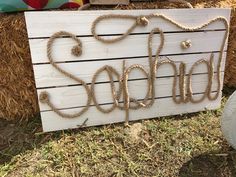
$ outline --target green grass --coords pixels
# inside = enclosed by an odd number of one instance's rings
[[[235,151],[231,149],[224,139],[220,129],[220,117],[222,113],[222,108],[215,111],[209,111],[193,114],[155,119],[131,123],[131,128],[126,128],[121,124],[97,127],[87,128],[81,130],[65,131],[53,133],[41,133],[41,127],[39,119],[18,125],[13,123],[11,124],[3,121],[0,126],[0,135],[6,135],[0,139],[0,166],[0,176],[29,177],[54,176],[63,177],[72,176],[76,177],[83,176],[99,176],[103,177],[110,176],[141,176],[172,177],[176,176],[183,177],[225,177],[236,176],[236,155]]]

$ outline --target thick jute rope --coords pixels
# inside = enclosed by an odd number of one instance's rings
[[[206,59],[199,60],[193,64],[187,76],[185,63],[181,62],[179,66],[179,74],[178,71],[177,66],[172,60],[168,59],[157,62],[164,45],[165,40],[163,31],[158,28],[154,28],[150,33],[148,37],[148,42],[147,46],[148,50],[150,72],[146,71],[142,65],[137,64],[126,67],[125,60],[123,63],[123,72],[121,76],[116,69],[107,65],[96,71],[93,77],[90,89],[85,82],[64,70],[53,60],[52,53],[52,46],[55,39],[64,36],[69,36],[78,44],[72,48],[72,54],[79,57],[82,53],[82,43],[76,36],[70,33],[62,31],[54,34],[48,42],[47,51],[48,59],[52,66],[64,75],[72,79],[82,85],[85,89],[88,97],[86,106],[79,112],[74,114],[67,114],[63,113],[59,110],[50,102],[49,95],[47,92],[42,92],[40,96],[40,101],[47,104],[55,112],[63,118],[72,118],[79,117],[88,110],[92,100],[98,110],[104,113],[110,113],[116,108],[126,111],[125,122],[128,125],[129,117],[129,110],[131,109],[136,110],[142,108],[147,108],[152,106],[155,101],[155,85],[157,69],[163,65],[170,65],[173,69],[174,75],[172,92],[173,100],[176,104],[187,103],[189,102],[194,103],[199,103],[207,98],[212,101],[217,99],[219,97],[221,90],[221,68],[224,49],[229,32],[229,25],[227,20],[223,17],[217,17],[199,26],[193,27],[184,26],[164,15],[156,13],[144,16],[124,15],[116,15],[112,14],[99,16],[93,23],[91,31],[95,39],[106,44],[112,44],[125,39],[130,34],[131,34],[136,27],[145,27],[148,25],[151,18],[161,18],[181,29],[190,32],[200,30],[209,25],[217,21],[221,21],[224,25],[226,30],[220,49],[220,50],[217,68],[217,92],[213,97],[212,92],[212,87],[214,76],[214,69],[213,62],[214,56],[212,53],[208,62]],[[96,29],[99,23],[104,20],[111,20],[113,19],[133,20],[134,22],[127,30],[125,33],[118,37],[107,39],[97,34]],[[95,88],[97,77],[103,72],[107,72],[109,78],[113,100],[113,105],[107,109],[102,108],[98,103],[95,92]],[[147,78],[147,93],[144,99],[140,100],[130,97],[128,85],[129,73],[135,69],[140,70]],[[201,64],[205,64],[207,66],[208,74],[208,83],[204,93],[200,99],[196,100],[193,98],[192,83],[192,76],[196,67]],[[153,47],[152,42],[155,34],[160,34],[160,43],[153,59]],[[178,100],[176,91],[178,78],[179,76],[179,85],[180,95]],[[113,76],[118,80],[119,88],[120,89],[116,90]],[[188,40],[183,47],[186,48],[192,47]],[[123,92],[123,104],[121,104],[122,94]]]
[[[211,56],[210,63],[202,59],[198,61],[191,67],[188,78],[187,87],[187,95],[186,92],[186,87],[185,89],[186,84],[185,79],[186,71],[186,67],[184,63],[180,64],[180,76],[179,82],[180,96],[180,100],[177,100],[176,95],[177,73],[177,69],[173,66],[174,62],[170,60],[160,63],[163,64],[167,63],[171,64],[174,69],[175,74],[174,75],[174,83],[172,92],[173,94],[173,99],[177,104],[190,102],[195,103],[199,103],[203,101],[207,97],[212,101],[217,99],[220,93],[221,89],[221,67],[224,49],[225,43],[226,43],[229,31],[229,25],[227,21],[224,17],[218,17],[213,19],[206,23],[196,27],[189,27],[181,25],[175,21],[161,14],[153,14],[145,16],[120,15],[108,14],[110,15],[104,15],[97,18],[94,22],[92,26],[92,33],[95,38],[100,41],[107,44],[114,43],[120,41],[124,39],[138,26],[147,26],[149,22],[149,19],[154,18],[161,18],[167,21],[184,30],[189,31],[194,31],[199,30],[209,25],[214,22],[218,21],[222,21],[224,23],[226,30],[224,38],[220,49],[220,53],[217,68],[217,82],[218,82],[216,94],[213,96],[211,95],[212,91],[212,86],[214,74],[213,59],[213,53]],[[147,107],[152,105],[155,99],[155,92],[154,85],[157,68],[157,64],[159,55],[164,45],[164,34],[160,29],[156,28],[156,29],[152,30],[149,36],[148,43],[149,60],[151,75],[150,84],[151,82],[151,102],[147,105],[142,107]],[[96,30],[97,24],[103,20],[107,20],[108,19],[134,19],[135,21],[133,25],[122,35],[118,37],[111,39],[106,39],[97,35]],[[192,86],[191,82],[194,69],[196,67],[202,63],[206,64],[208,71],[208,84],[202,98],[198,100],[193,100]],[[155,58],[153,62],[152,55],[152,39],[155,32],[160,32],[161,45],[158,48]],[[129,110],[126,106],[126,112]],[[123,90],[127,92],[127,88]],[[128,95],[128,93],[125,94]]]
[[[52,46],[54,41],[58,38],[64,36],[68,36],[72,38],[77,44],[77,45],[73,47],[71,51],[73,55],[77,56],[77,57],[81,55],[82,53],[82,44],[80,40],[74,35],[68,32],[62,31],[60,31],[51,36],[47,44],[47,56],[51,65],[57,70],[64,75],[75,81],[80,84],[84,87],[88,96],[87,104],[86,105],[80,112],[73,114],[67,114],[62,112],[55,107],[53,103],[50,102],[49,94],[47,92],[43,92],[40,94],[40,98],[39,98],[42,103],[46,103],[52,110],[62,117],[67,118],[75,118],[80,116],[88,110],[92,99],[89,86],[82,80],[79,78],[62,69],[59,65],[57,65],[52,56]]]

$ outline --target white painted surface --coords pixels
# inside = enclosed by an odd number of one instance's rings
[[[81,107],[85,106],[87,101],[87,97],[86,90],[81,86],[72,86],[68,87],[62,87],[46,89],[42,89],[38,90],[38,94],[46,90],[50,95],[51,100],[55,105],[59,109],[75,107]],[[156,97],[171,97],[172,93],[173,77],[166,78],[160,78],[156,80],[155,85]],[[147,91],[147,80],[134,80],[134,81],[128,81],[129,87],[130,96],[139,99],[144,99]],[[96,84],[95,91],[96,89],[96,97],[98,100],[99,104],[111,104],[113,101],[111,93],[110,84],[108,83],[103,83],[99,84]],[[192,83],[193,93],[203,93],[205,90],[208,83],[207,74],[197,75],[193,76]],[[43,111],[48,110],[52,110],[45,104],[40,103],[40,110]],[[217,91],[217,84],[215,81],[213,84],[212,91]],[[178,95],[179,93],[178,84],[176,90]],[[119,88],[118,84],[116,84],[116,90],[120,89]],[[90,104],[93,105],[95,104]]]
[[[148,35],[146,34],[144,35],[132,35],[121,41],[116,43],[107,45],[98,41],[92,37],[86,37],[80,38],[83,44],[83,52],[80,57],[76,57],[71,54],[71,50],[75,43],[72,39],[67,38],[57,39],[54,44],[52,51],[52,55],[57,62],[68,61],[98,60],[102,59],[131,57],[148,56],[147,44],[148,40]],[[165,44],[163,49],[161,55],[179,54],[190,53],[207,52],[216,51],[220,51],[220,45],[222,42],[224,37],[225,31],[207,31],[209,32],[183,33],[171,33],[165,34]],[[30,44],[32,59],[32,63],[43,63],[48,62],[46,52],[48,39],[30,39]],[[160,43],[160,38],[158,33],[153,39],[153,55],[155,55],[157,48]],[[181,49],[181,42],[187,39],[191,40],[192,44],[192,47],[188,49]],[[225,49],[228,48],[226,44]]]
[[[82,125],[85,120],[88,119],[86,126],[94,126],[122,122],[125,120],[125,112],[117,109],[112,112],[113,113],[108,114],[104,114],[100,112],[94,107],[90,107],[90,109],[85,114],[78,118],[74,119],[66,119],[62,118],[51,111],[45,112],[41,112],[41,116],[43,124],[43,130],[47,132],[48,131],[60,130],[73,128],[77,128]],[[153,118],[164,116],[175,115],[202,111],[207,109],[211,110],[219,108],[221,103],[221,95],[216,101],[210,102],[207,100],[199,104],[182,104],[178,105],[173,102],[171,98],[167,98],[158,100],[151,108],[147,109],[142,109],[134,111],[130,109],[130,121]],[[67,113],[79,112],[82,108],[77,108],[75,109],[63,110]],[[105,108],[110,107],[110,105],[106,106],[102,107]],[[200,98],[203,95],[199,95]]]
[[[230,19],[230,10],[221,8],[219,9],[211,9],[205,8],[203,9],[168,9],[136,10],[114,10],[80,11],[55,11],[47,12],[49,11],[37,12],[26,12],[25,14],[27,21],[27,26],[29,38],[49,37],[56,32],[61,31],[67,31],[77,35],[91,35],[91,27],[92,23],[95,19],[101,15],[110,14],[116,14],[147,15],[154,13],[162,14],[174,19],[179,23],[191,27],[200,25],[208,21],[213,18],[220,16]],[[110,20],[102,22],[98,28],[99,34],[120,34],[127,30],[127,27],[134,23],[131,21],[127,20],[124,24],[124,20],[117,20],[112,24]],[[148,33],[154,28],[158,26],[160,28],[164,31],[183,31],[171,24],[163,20],[158,18],[151,21],[149,25],[145,28],[136,28],[134,33]],[[221,23],[214,23],[204,29],[210,30],[215,29],[224,29],[224,25]]]
[[[214,65],[216,70],[220,48],[225,32],[222,22],[216,22],[206,27],[201,32],[186,32],[161,19],[151,20],[149,25],[144,28],[139,27],[134,30],[132,35],[121,41],[110,45],[103,44],[92,37],[90,29],[93,21],[99,16],[105,14],[123,14],[142,15],[154,13],[160,13],[174,19],[183,25],[192,27],[200,25],[211,19],[221,16],[230,19],[230,9],[172,9],[170,10],[129,10],[123,11],[117,10],[113,11],[79,11],[26,12],[26,20],[28,32],[37,90],[39,95],[42,91],[46,91],[50,93],[51,101],[64,112],[71,113],[79,111],[85,106],[86,100],[85,90],[75,82],[56,71],[48,62],[46,51],[47,42],[49,37],[54,33],[60,31],[67,31],[79,36],[83,44],[83,54],[79,57],[75,57],[71,55],[71,49],[75,43],[74,41],[68,38],[57,39],[53,46],[53,56],[57,62],[61,62],[59,66],[63,69],[82,79],[87,83],[91,83],[92,77],[97,69],[105,65],[109,65],[114,67],[121,75],[122,67],[122,60],[126,61],[127,67],[133,64],[142,64],[148,72],[149,70],[147,44],[148,33],[155,27],[161,28],[165,33],[165,46],[161,53],[162,57],[158,60],[169,58],[175,62],[178,67],[181,61],[187,64],[187,74],[191,66],[200,59],[209,59],[211,53],[214,52]],[[168,65],[164,65],[158,69],[157,78],[155,85],[156,93],[156,102],[150,109],[130,110],[130,121],[136,120],[201,111],[207,109],[217,109],[220,105],[221,97],[214,101],[210,101],[206,98],[202,103],[196,104],[175,104],[171,98],[172,94],[173,70]],[[74,128],[81,124],[88,118],[87,126],[91,126],[122,122],[124,121],[124,111],[116,109],[111,114],[104,114],[98,111],[92,102],[87,112],[80,117],[75,119],[69,119],[61,118],[46,105],[40,103],[41,117],[44,131],[50,131]],[[144,98],[146,91],[146,81],[143,75],[138,71],[132,71],[130,75],[129,87],[131,96],[140,99]],[[103,73],[97,78],[96,95],[100,104],[106,104],[102,107],[110,107],[112,103],[111,95],[107,76]],[[98,34],[105,34],[111,37],[110,34],[122,34],[134,21],[124,22],[120,20],[109,20],[98,25]],[[201,97],[207,84],[207,71],[206,66],[200,65],[194,70],[193,85],[194,98]],[[159,34],[155,34],[153,42],[153,54],[154,56],[160,42]],[[193,47],[185,50],[181,48],[181,42],[190,38]],[[224,53],[221,71],[223,80],[226,51]],[[216,91],[217,82],[214,79],[212,91]],[[227,43],[224,50],[227,51]],[[177,95],[179,92],[177,85]]]
[[[115,67],[120,74],[122,71],[122,63],[124,59],[128,67],[134,64],[140,64],[144,66],[147,71],[149,71],[148,57],[144,58],[119,59],[111,60],[102,60],[94,62],[89,61],[85,62],[81,62],[63,63],[58,64],[60,67],[83,80],[87,83],[91,83],[92,78],[94,74],[97,70],[105,65],[109,64],[109,66]],[[36,85],[37,88],[49,87],[54,86],[61,86],[78,84],[73,80],[68,78],[53,68],[52,64],[45,64],[41,65],[33,65],[34,70]],[[187,73],[196,61],[201,59],[205,59],[209,60],[211,53],[207,53],[205,54],[178,55],[172,56],[167,57],[175,62],[177,67],[179,67],[179,63],[182,62],[186,63],[186,67]],[[156,76],[159,78],[160,77],[173,76],[173,69],[168,65],[164,65],[159,68]],[[139,79],[144,77],[140,73],[140,71],[135,70],[130,73],[129,78],[132,79]],[[195,68],[195,73],[207,73],[207,69],[205,63]],[[214,71],[216,72],[218,63],[219,53],[214,53]],[[97,82],[107,82],[108,78],[106,74],[102,74],[98,77]],[[224,71],[225,61],[226,57],[226,53],[224,53],[221,71]],[[161,57],[159,61],[167,59],[165,57]]]

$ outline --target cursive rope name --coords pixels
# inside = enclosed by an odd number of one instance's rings
[[[93,23],[91,28],[91,32],[94,38],[99,41],[106,44],[112,44],[123,40],[134,31],[136,27],[143,27],[148,26],[151,18],[161,18],[181,29],[190,32],[200,30],[209,25],[217,21],[223,22],[226,30],[220,49],[216,75],[217,79],[217,90],[214,96],[212,93],[212,88],[214,77],[214,54],[212,53],[208,62],[206,59],[199,60],[193,64],[188,74],[186,71],[186,63],[181,62],[178,69],[174,61],[168,58],[167,60],[157,61],[164,46],[165,38],[163,31],[157,27],[153,29],[148,36],[148,42],[147,46],[148,52],[149,72],[141,65],[137,64],[126,67],[125,60],[123,63],[123,73],[120,75],[116,69],[111,66],[106,65],[96,71],[92,79],[91,85],[90,87],[81,79],[69,73],[61,68],[54,60],[52,56],[52,48],[55,40],[63,36],[68,36],[78,44],[71,49],[72,54],[78,57],[82,55],[82,42],[73,34],[63,31],[58,32],[51,36],[47,45],[47,55],[50,63],[54,68],[67,77],[72,79],[83,86],[87,94],[87,102],[85,108],[74,114],[66,114],[56,108],[54,104],[50,102],[49,93],[43,91],[40,95],[40,101],[43,103],[48,105],[55,113],[64,118],[75,118],[80,116],[88,110],[92,101],[98,110],[104,113],[110,113],[117,108],[125,111],[125,123],[128,124],[129,120],[129,110],[137,110],[141,108],[149,108],[155,103],[155,86],[157,70],[163,65],[169,65],[173,68],[174,75],[172,91],[172,96],[173,100],[176,104],[187,103],[199,103],[207,98],[211,101],[215,100],[219,97],[221,90],[221,68],[224,49],[229,32],[229,25],[227,20],[223,17],[217,17],[201,25],[194,27],[190,27],[182,25],[168,17],[162,14],[155,13],[155,14],[137,16],[131,15],[114,15],[116,14],[103,15],[97,18]],[[113,19],[133,20],[133,24],[129,27],[125,33],[117,37],[107,39],[97,34],[97,26],[101,21],[108,20],[115,20]],[[113,102],[112,107],[105,109],[100,106],[97,100],[95,90],[96,82],[97,78],[102,72],[106,72],[108,75],[112,94]],[[129,92],[128,83],[129,74],[134,70],[138,70],[144,74],[147,79],[147,92],[145,98],[141,100],[136,99],[131,97]],[[201,64],[205,64],[207,66],[208,74],[208,84],[202,97],[197,100],[193,98],[192,83],[192,76],[196,67]],[[160,34],[160,43],[153,58],[153,47],[152,42],[155,34]],[[178,100],[176,92],[178,77],[179,79],[179,85],[180,95]],[[192,46],[189,40],[182,44],[184,48],[188,48]],[[115,87],[113,75],[118,81],[119,87],[118,92]],[[123,94],[123,102],[121,100]]]

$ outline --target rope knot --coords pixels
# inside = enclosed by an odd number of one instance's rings
[[[82,48],[81,44],[74,46],[71,51],[71,52],[73,55],[78,57],[82,55]]]
[[[143,16],[139,16],[141,17],[137,17],[136,23],[138,24],[136,25],[143,26],[147,26],[149,24],[149,20],[145,17]]]
[[[183,49],[187,49],[191,47],[192,45],[191,40],[187,39],[189,40],[186,40],[182,42],[181,41],[181,45]]]
[[[45,91],[43,92],[41,92],[39,98],[40,102],[44,103],[48,103],[49,101],[49,94]]]

